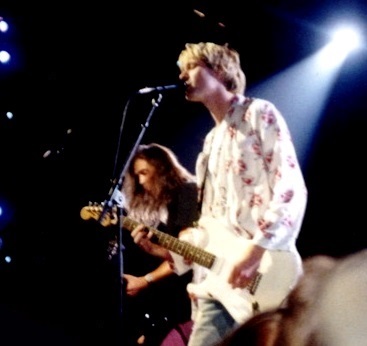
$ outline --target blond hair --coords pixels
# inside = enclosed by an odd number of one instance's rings
[[[212,42],[202,42],[198,43],[185,43],[185,49],[181,51],[177,62],[179,66],[183,66],[190,60],[195,60],[203,62],[206,66],[214,71],[214,72],[222,82],[228,91],[235,93],[244,93],[246,86],[246,77],[241,67],[239,53],[232,48],[229,48],[228,44],[223,45],[219,45]]]

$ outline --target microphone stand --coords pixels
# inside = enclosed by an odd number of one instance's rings
[[[124,292],[123,288],[124,284],[123,277],[124,271],[123,252],[125,248],[122,241],[122,234],[123,226],[122,228],[123,206],[125,201],[123,193],[121,192],[125,175],[147,129],[154,112],[159,105],[162,99],[162,94],[159,94],[157,100],[152,99],[152,106],[150,111],[144,124],[141,124],[141,131],[131,151],[127,160],[124,165],[117,182],[111,189],[109,193],[109,197],[103,204],[103,209],[98,220],[101,224],[107,212],[111,210],[113,206],[117,206],[119,220],[118,243],[119,269],[120,278],[118,282],[120,287],[119,294],[119,312],[121,320],[123,316],[123,302]]]

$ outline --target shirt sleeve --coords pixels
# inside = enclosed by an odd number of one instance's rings
[[[258,228],[255,233],[253,239],[255,243],[266,248],[275,249],[288,249],[293,246],[300,230],[305,211],[307,199],[307,191],[300,166],[298,162],[295,150],[288,127],[283,117],[271,102],[261,101],[254,105],[256,125],[259,141],[261,153],[267,178],[268,192],[264,192],[261,198],[261,184],[258,189],[260,199],[250,206],[254,217],[256,217]],[[256,203],[260,203],[260,208],[256,207]]]

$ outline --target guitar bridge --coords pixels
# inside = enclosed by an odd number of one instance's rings
[[[257,289],[262,276],[262,274],[258,273],[249,284],[247,287],[247,288],[250,293],[250,294],[254,295]]]

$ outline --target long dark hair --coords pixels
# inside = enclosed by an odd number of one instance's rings
[[[167,205],[173,198],[178,187],[190,182],[195,182],[195,176],[186,169],[179,161],[176,155],[167,147],[154,143],[140,145],[130,163],[129,168],[124,180],[123,190],[126,200],[126,209],[130,216],[138,221],[151,225],[164,219]],[[155,192],[154,194],[148,193],[139,183],[138,178],[134,173],[134,164],[137,159],[141,159],[145,160],[156,169],[156,174],[153,176]]]

